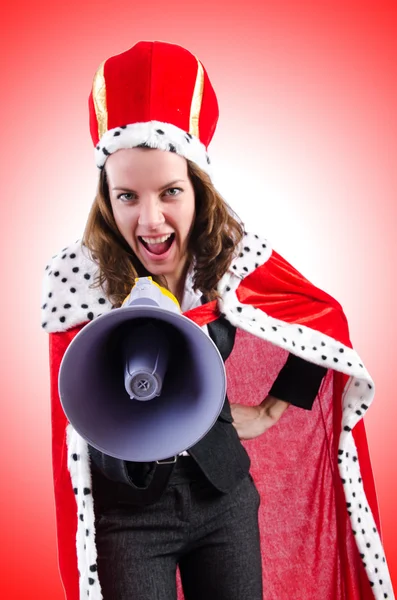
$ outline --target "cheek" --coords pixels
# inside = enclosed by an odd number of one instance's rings
[[[183,228],[185,235],[189,235],[193,226],[194,221],[195,217],[195,205],[193,200],[193,202],[186,206],[183,215]]]
[[[130,211],[126,211],[124,206],[116,207],[116,209],[113,209],[113,213],[116,224],[118,228],[123,235],[131,230],[133,220],[133,216]]]
[[[111,208],[114,220],[118,228],[120,229],[120,221],[119,208],[117,204],[112,200],[111,201]]]
[[[114,212],[114,218],[117,226],[120,232],[123,233],[123,221],[120,217],[119,213],[118,212]]]
[[[177,220],[174,220],[174,222],[177,226],[177,229],[181,238],[182,243],[186,243],[190,235],[194,218],[194,214],[190,211],[185,211],[181,214],[179,214]]]
[[[190,213],[189,226],[189,237],[193,229],[196,216],[196,212],[195,207],[194,205]]]

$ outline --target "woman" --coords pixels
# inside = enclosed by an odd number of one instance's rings
[[[345,319],[339,304],[305,280],[257,235],[247,234],[211,185],[207,149],[218,119],[216,98],[203,65],[189,52],[173,44],[141,42],[128,51],[104,62],[96,74],[90,99],[90,118],[97,165],[101,170],[99,189],[88,222],[83,242],[63,250],[48,266],[44,306],[44,326],[51,334],[53,390],[54,466],[61,570],[68,600],[85,597],[118,600],[175,597],[175,570],[178,563],[186,600],[208,597],[232,600],[270,598],[393,598],[376,523],[378,519],[362,421],[373,395],[373,382],[356,353],[351,348]],[[65,419],[58,402],[57,379],[58,366],[68,343],[86,322],[115,307],[119,307],[138,276],[150,275],[174,294],[184,312],[208,331],[228,364],[228,393],[231,398],[247,371],[254,366],[230,410],[227,397],[219,419],[209,433],[186,453],[162,464],[121,462],[94,450],[68,426],[68,462],[75,498],[66,472]],[[249,472],[249,458],[240,440],[249,440],[255,479],[261,494],[263,512],[259,537],[257,514],[260,499]],[[77,550],[80,581],[77,586],[72,509],[77,499]],[[264,562],[263,590],[260,553]]]

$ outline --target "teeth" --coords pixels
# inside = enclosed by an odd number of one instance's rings
[[[148,238],[141,236],[141,239],[146,242],[144,243],[151,244],[156,244],[163,243],[169,239],[171,237],[172,233],[170,234],[168,234],[161,237],[153,238]]]

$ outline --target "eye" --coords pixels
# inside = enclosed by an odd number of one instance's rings
[[[165,195],[173,197],[179,195],[179,194],[184,191],[181,188],[173,187],[174,188],[170,188],[165,191],[164,194]]]
[[[117,195],[117,199],[123,202],[129,202],[133,201],[136,197],[135,194],[126,192]]]

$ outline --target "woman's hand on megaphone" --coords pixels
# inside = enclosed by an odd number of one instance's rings
[[[277,423],[290,404],[269,394],[259,406],[248,406],[240,404],[231,404],[231,411],[233,419],[233,424],[241,440],[248,440],[253,439],[261,435],[271,427]]]

